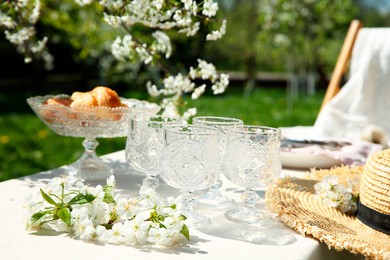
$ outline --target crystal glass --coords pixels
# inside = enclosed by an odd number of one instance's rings
[[[162,169],[160,176],[167,184],[180,190],[182,194],[183,204],[182,212],[187,218],[187,225],[191,227],[197,227],[207,224],[209,221],[208,217],[196,213],[193,208],[197,199],[196,192],[210,188],[214,184],[219,174],[218,163],[218,138],[219,132],[217,129],[204,126],[187,125],[179,126],[169,126],[165,128],[165,136],[166,146],[162,155],[161,163]]]
[[[225,117],[209,116],[197,116],[199,117],[194,117],[192,123],[195,125],[201,125],[213,127],[217,128],[220,131],[218,147],[219,147],[220,165],[220,176],[222,173],[222,165],[227,145],[227,130],[242,127],[243,123],[241,119]],[[203,197],[199,199],[199,203],[206,205],[221,208],[229,207],[234,201],[224,196],[219,190],[222,186],[222,182],[220,178],[217,178],[215,183]]]
[[[147,114],[154,115],[159,111],[160,107],[155,104],[134,99],[127,99],[121,98],[122,103],[126,104],[127,107],[118,107],[114,108],[104,107],[82,107],[72,108],[68,106],[58,105],[49,105],[45,102],[51,98],[70,98],[70,95],[47,95],[45,96],[39,96],[28,98],[27,102],[39,118],[53,131],[58,135],[78,137],[84,137],[82,144],[85,149],[81,157],[75,162],[67,167],[68,174],[86,180],[104,180],[113,173],[112,169],[101,160],[96,154],[96,148],[98,145],[96,138],[102,138],[125,137],[128,132],[128,127],[127,118],[133,114]]]
[[[125,151],[126,161],[129,163],[130,167],[139,172],[146,174],[146,176],[143,180],[143,185],[155,189],[159,186],[159,180],[157,177],[160,171],[160,166],[161,152],[165,146],[164,133],[164,126],[178,124],[182,121],[177,118],[162,115],[146,116],[141,116],[137,115],[129,120],[129,133],[127,138]]]
[[[234,184],[244,187],[246,191],[240,196],[243,202],[242,206],[228,210],[224,215],[230,220],[241,223],[258,223],[267,218],[268,214],[263,204],[255,202],[260,198],[254,189],[266,189],[267,185],[280,176],[281,169],[280,148],[281,133],[280,129],[260,126],[248,126],[244,125],[242,129],[232,129],[228,130],[228,143],[223,165],[225,176]]]

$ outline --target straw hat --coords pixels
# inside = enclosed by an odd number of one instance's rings
[[[272,209],[276,212],[284,223],[303,235],[311,236],[328,245],[329,248],[333,248],[339,251],[346,250],[356,254],[361,254],[368,258],[379,259],[390,259],[390,148],[374,154],[369,158],[364,166],[355,167],[343,166],[325,170],[317,170],[313,169],[303,178],[286,178],[278,180],[274,185],[268,189],[266,196]],[[359,194],[357,215],[351,215],[343,213],[338,209],[326,206],[315,192],[314,185],[328,175],[338,176],[340,183],[346,184],[348,178],[359,178],[359,184],[352,193]]]

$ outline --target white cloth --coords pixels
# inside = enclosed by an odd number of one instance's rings
[[[309,168],[313,167],[320,168],[325,168],[332,163],[335,165],[345,164],[343,165],[363,165],[370,155],[382,149],[382,145],[369,142],[354,138],[324,137],[318,136],[313,127],[305,126],[297,126],[293,127],[281,128],[282,132],[282,138],[288,139],[333,142],[343,142],[350,143],[350,145],[346,145],[335,149],[329,149],[329,147],[320,145],[310,145],[303,147],[281,147],[282,165],[288,167],[293,167],[287,163],[291,160],[286,161],[286,157],[289,158],[291,154],[302,155],[319,155],[338,160],[333,162],[325,159],[326,161],[325,165],[320,161],[313,163]],[[298,166],[300,162],[293,157],[295,161],[289,164]],[[303,164],[310,165],[308,157]],[[314,158],[318,160],[320,158]]]
[[[363,28],[359,32],[352,54],[350,73],[350,78],[335,97],[325,106],[319,115],[314,125],[314,130],[318,135],[326,137],[337,137],[360,138],[364,129],[369,125],[375,125],[383,128],[388,137],[390,133],[390,28]]]
[[[27,259],[49,259],[64,260],[72,259],[88,260],[113,259],[117,260],[128,259],[158,259],[177,260],[186,259],[190,260],[225,259],[290,259],[294,260],[313,259],[364,259],[361,255],[357,256],[346,251],[338,252],[328,249],[326,245],[321,243],[314,239],[301,236],[281,223],[277,222],[262,228],[256,225],[237,224],[229,221],[223,216],[226,209],[211,208],[207,210],[212,222],[203,230],[190,229],[191,241],[186,244],[166,248],[162,247],[142,246],[123,246],[111,244],[90,243],[73,239],[66,234],[43,230],[35,233],[28,233],[24,230],[23,219],[25,215],[23,207],[25,197],[34,194],[52,178],[65,173],[60,168],[18,179],[0,182],[0,231],[0,259],[12,260]],[[124,160],[124,150],[104,157],[105,161],[114,169],[118,187],[121,194],[134,196],[138,194],[140,184],[144,176],[136,174],[130,170]],[[243,189],[232,184],[224,178],[222,193],[238,201]],[[161,181],[158,191],[162,197],[176,196],[180,193]],[[301,176],[305,172],[283,170],[284,175]],[[252,240],[257,235],[264,235],[263,240]],[[245,235],[240,240],[240,235]]]

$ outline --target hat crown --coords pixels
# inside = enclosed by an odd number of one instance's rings
[[[359,199],[361,203],[367,207],[384,214],[390,215],[390,148],[385,150],[381,151],[374,154],[368,159],[363,169],[360,185]]]

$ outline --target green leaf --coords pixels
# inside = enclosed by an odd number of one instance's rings
[[[60,208],[62,209],[58,210],[57,214],[60,219],[68,225],[71,225],[71,216],[70,212],[68,208]]]
[[[105,186],[104,185],[103,190],[105,193],[110,193],[112,190],[112,186]]]
[[[190,236],[188,227],[184,224],[181,231],[179,232],[181,233],[186,237],[189,242],[190,240]]]
[[[68,202],[69,205],[76,204],[86,204],[92,202],[96,197],[90,194],[85,194],[79,193]]]
[[[185,220],[188,218],[184,215],[180,214],[179,219],[180,220]]]
[[[30,221],[32,223],[34,223],[40,219],[48,213],[52,211],[40,211],[36,213],[31,216]]]
[[[107,203],[111,203],[115,202],[115,201],[111,194],[106,192],[104,196],[103,201]]]
[[[53,205],[57,206],[57,203],[47,194],[41,189],[40,190],[41,194],[44,199],[45,200],[49,203]]]

